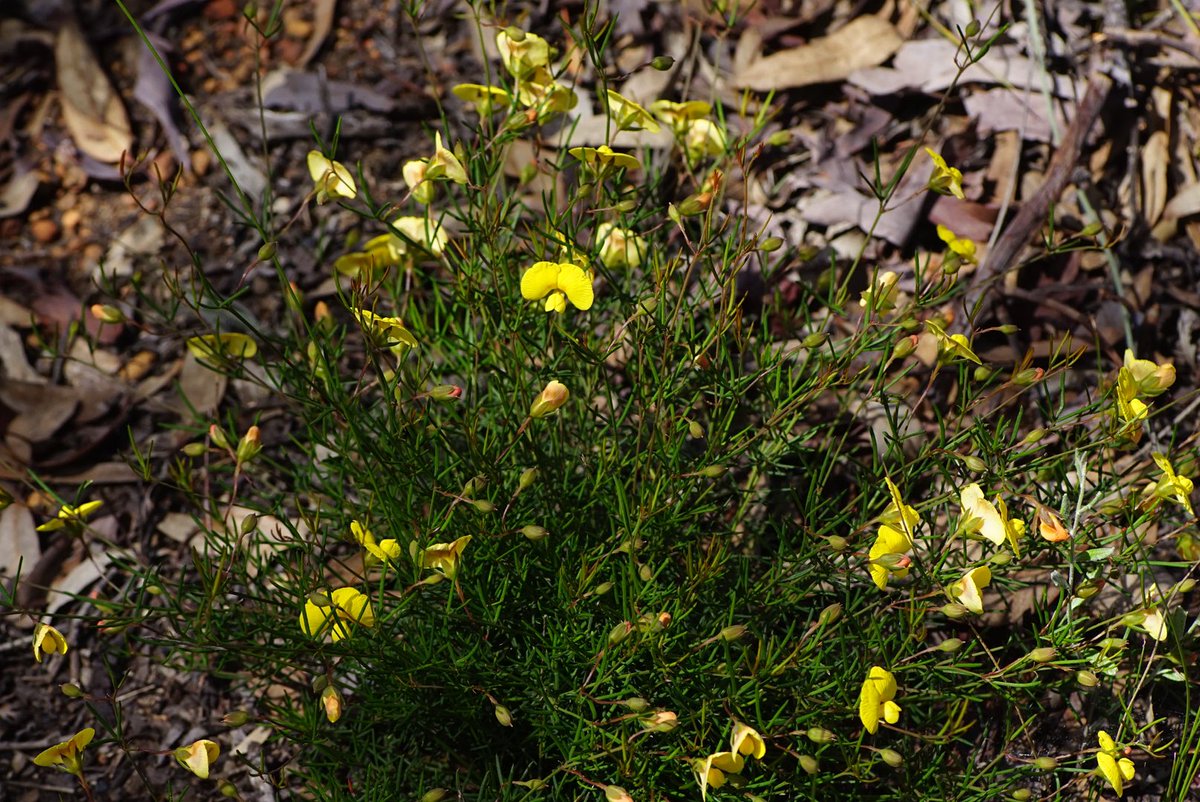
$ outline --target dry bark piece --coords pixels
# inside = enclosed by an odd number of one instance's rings
[[[96,160],[107,163],[117,163],[132,146],[133,140],[131,125],[121,100],[76,24],[71,20],[59,29],[55,42],[55,57],[58,83],[61,96],[64,121],[79,149]]]
[[[735,87],[763,91],[800,87],[843,80],[857,70],[876,66],[887,60],[904,42],[892,24],[878,16],[868,15],[854,19],[832,34],[814,39],[803,45],[762,57],[735,71],[732,82]]]

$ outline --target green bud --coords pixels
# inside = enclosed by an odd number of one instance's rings
[[[1082,600],[1086,600],[1094,596],[1099,592],[1100,588],[1099,584],[1094,580],[1089,579],[1084,581],[1077,587],[1075,595]]]
[[[597,586],[593,593],[596,595],[604,595],[611,591],[614,585],[614,583],[610,581],[606,581]]]
[[[626,621],[620,623],[611,630],[608,636],[608,641],[609,645],[616,645],[625,640],[632,631],[632,625]]]
[[[976,456],[972,455],[965,455],[961,457],[961,459],[965,466],[970,470],[977,473],[982,473],[987,471],[987,465],[983,460]]]
[[[636,209],[640,206],[640,202],[636,200],[631,199],[622,201],[614,206],[614,211],[621,213],[627,213]]]
[[[1090,670],[1085,669],[1077,672],[1076,677],[1077,682],[1083,687],[1088,688],[1096,687],[1099,683],[1099,679],[1097,675]]]
[[[63,695],[69,698],[82,698],[84,694],[83,690],[77,684],[70,682],[60,684],[59,688]]]
[[[718,633],[718,639],[725,642],[732,642],[738,640],[743,637],[746,632],[746,626],[738,624],[725,627]]]
[[[240,533],[244,536],[256,530],[258,525],[258,515],[254,513],[250,513],[243,518],[239,527]]]
[[[981,22],[977,19],[972,19],[965,28],[964,32],[965,36],[969,38],[977,36],[981,29]]]
[[[418,802],[440,802],[447,797],[450,793],[446,788],[433,788],[426,792],[420,797]]]
[[[1190,592],[1196,586],[1197,582],[1194,578],[1187,578],[1176,584],[1176,591],[1180,594],[1184,594]]]
[[[1127,642],[1125,639],[1116,637],[1108,637],[1101,640],[1098,644],[1102,650],[1118,650],[1126,648]]]
[[[216,424],[212,424],[208,430],[209,439],[219,448],[229,450],[229,442],[224,432]]]
[[[647,564],[640,564],[638,571],[639,578],[644,582],[650,582],[653,578],[653,572]]]
[[[247,463],[254,459],[262,450],[260,431],[258,425],[252,425],[245,434],[239,441],[235,454],[236,459],[239,464]]]
[[[527,164],[519,171],[518,180],[520,184],[527,184],[533,181],[536,177],[538,173],[538,169],[536,164],[531,163]]]
[[[495,509],[495,505],[491,502],[486,500],[479,499],[468,502],[477,510],[482,513],[492,513]]]
[[[804,772],[810,775],[816,775],[819,771],[819,763],[816,758],[810,755],[805,754],[799,756],[799,763]]]
[[[675,60],[672,56],[666,55],[660,55],[653,58],[650,63],[650,66],[657,71],[665,71],[669,70],[673,67]]]
[[[462,387],[451,384],[439,384],[430,389],[428,393],[429,397],[436,401],[446,401],[458,399],[462,396],[463,391]]]
[[[833,743],[837,738],[836,734],[829,730],[821,727],[814,726],[809,728],[805,733],[807,738],[814,743],[819,744],[824,744]]]
[[[642,697],[630,697],[621,703],[634,713],[639,713],[645,710],[649,707],[649,701]]]
[[[257,257],[259,262],[264,262],[272,260],[277,255],[277,242],[273,241],[270,241],[263,244],[258,251]]]
[[[109,305],[95,304],[90,307],[91,313],[94,318],[103,323],[115,325],[124,322],[126,318],[124,314],[119,308]]]
[[[227,780],[221,780],[218,786],[218,791],[223,797],[231,799],[240,799],[240,795],[235,785],[231,782]]]
[[[1011,335],[1016,334],[1020,328],[1013,324],[1003,324],[997,327],[997,331],[1005,335]]]
[[[222,719],[222,723],[230,727],[239,727],[244,725],[252,718],[248,712],[241,710],[235,710],[225,715]]]
[[[727,472],[727,467],[720,465],[711,465],[697,471],[697,475],[706,478],[718,478],[722,476]]]
[[[1096,236],[1104,231],[1104,227],[1102,223],[1098,221],[1087,224],[1083,229],[1081,229],[1078,236],[1085,238],[1090,238]]]
[[[942,613],[952,620],[958,620],[967,616],[970,611],[962,604],[955,602],[951,602],[944,605],[940,608]]]
[[[894,768],[898,768],[903,764],[904,760],[903,756],[899,753],[889,748],[884,748],[879,751],[880,758],[890,766]]]
[[[607,785],[604,789],[606,802],[633,802],[632,797],[627,790],[620,786],[614,785]]]
[[[1044,374],[1043,368],[1027,368],[1016,373],[1012,378],[1012,383],[1018,386],[1025,387],[1031,386],[1041,380]]]
[[[521,532],[528,540],[536,542],[541,540],[547,537],[549,533],[544,527],[530,524],[522,528]]]
[[[937,649],[943,652],[950,653],[954,653],[960,650],[964,643],[964,640],[954,637],[946,639],[939,644],[938,643]]]
[[[1035,767],[1042,771],[1052,771],[1058,768],[1058,762],[1054,757],[1043,756],[1037,758],[1034,762]]]
[[[824,607],[818,617],[818,623],[822,626],[828,626],[836,622],[841,618],[844,608],[840,602],[836,602]]]
[[[801,340],[801,346],[807,349],[811,349],[819,347],[828,341],[828,334],[824,332],[815,332],[808,335]]]
[[[689,419],[688,422],[689,435],[695,439],[699,439],[703,438],[705,434],[703,426],[699,422]]]
[[[1046,663],[1054,659],[1056,655],[1056,648],[1047,646],[1036,648],[1030,652],[1028,656],[1032,661],[1040,663]]]
[[[517,493],[522,492],[534,484],[540,472],[536,467],[524,470],[519,477]]]
[[[827,542],[832,550],[836,552],[844,551],[849,546],[848,541],[843,536],[834,535],[827,538]]]
[[[207,451],[207,447],[202,443],[188,443],[181,449],[187,456],[195,458],[203,455]]]
[[[776,237],[769,237],[762,242],[759,247],[762,252],[769,253],[777,250],[784,244],[782,238]]]
[[[772,133],[765,142],[770,146],[775,147],[782,147],[788,145],[792,140],[793,136],[791,130],[783,130]]]
[[[977,366],[973,372],[973,377],[976,382],[986,382],[995,375],[997,371],[995,369],[985,366]]]
[[[504,727],[513,727],[513,721],[511,713],[507,707],[498,703],[493,710],[497,721]]]
[[[257,17],[259,8],[257,3],[252,0],[243,6],[242,13],[245,19],[252,21]]]
[[[994,553],[989,560],[992,564],[1000,566],[1008,565],[1012,561],[1013,557],[1011,553],[1006,551]]]
[[[916,349],[917,340],[911,336],[905,336],[898,340],[893,348],[892,356],[896,359],[903,359],[912,353]]]
[[[1045,428],[1037,428],[1030,431],[1021,441],[1023,445],[1032,445],[1038,443],[1045,437],[1048,432]]]
[[[1032,792],[1026,788],[1022,788],[1012,791],[1011,798],[1016,802],[1025,802],[1031,798]]]
[[[513,42],[518,43],[524,42],[526,38],[526,31],[514,26],[509,26],[504,29],[505,36]]]
[[[677,225],[681,225],[682,216],[679,211],[673,203],[668,204],[667,215],[672,222]]]

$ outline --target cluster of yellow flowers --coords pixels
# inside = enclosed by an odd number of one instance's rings
[[[1150,360],[1136,358],[1132,350],[1128,348],[1124,354],[1124,364],[1119,368],[1116,391],[1116,417],[1121,426],[1121,431],[1135,441],[1140,438],[1143,423],[1149,413],[1149,406],[1141,399],[1157,397],[1175,383],[1175,367],[1169,363],[1157,364]]]
[[[702,799],[706,799],[708,788],[718,789],[728,781],[731,775],[739,775],[743,769],[746,757],[760,759],[765,755],[766,749],[765,741],[757,731],[736,719],[733,723],[730,750],[718,752],[693,761],[693,769],[702,793]]]

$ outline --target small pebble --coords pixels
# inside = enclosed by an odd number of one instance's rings
[[[58,224],[53,220],[48,218],[44,218],[30,222],[30,232],[36,241],[42,244],[47,244],[53,241],[58,237],[59,231]]]

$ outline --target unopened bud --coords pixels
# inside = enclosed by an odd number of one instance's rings
[[[1117,650],[1126,648],[1127,642],[1125,639],[1116,637],[1108,637],[1101,640],[1098,645],[1103,650]]]
[[[1042,771],[1052,771],[1058,768],[1058,763],[1055,758],[1047,756],[1043,756],[1037,758],[1034,762],[1035,767]]]
[[[809,728],[805,733],[807,738],[814,743],[819,744],[824,744],[833,743],[837,737],[835,733],[825,728],[813,726]]]
[[[504,727],[513,727],[513,721],[511,713],[507,707],[498,703],[493,710],[497,721]]]
[[[1025,436],[1021,442],[1025,445],[1032,445],[1037,443],[1043,439],[1049,431],[1043,428],[1037,428],[1032,430]]]
[[[332,724],[337,722],[340,718],[342,714],[343,702],[341,695],[333,685],[328,685],[323,690],[320,697],[321,703],[328,721]]]
[[[834,623],[840,619],[844,610],[843,606],[840,602],[836,602],[824,607],[818,617],[818,623],[822,626],[828,626]]]
[[[628,199],[620,202],[613,207],[614,211],[621,213],[628,213],[640,207],[640,201],[632,199]]]
[[[227,780],[220,780],[218,787],[218,791],[221,796],[231,799],[240,799],[240,795],[235,785],[231,782]]]
[[[522,492],[532,486],[536,480],[539,472],[537,468],[528,468],[521,473],[518,482],[518,493]]]
[[[902,338],[897,341],[893,349],[893,358],[902,359],[911,354],[915,349],[919,340],[918,335],[910,335]]]
[[[259,262],[264,262],[272,260],[277,255],[277,242],[271,241],[263,244],[258,251],[257,257]]]
[[[650,66],[657,71],[665,71],[669,70],[673,67],[675,60],[672,56],[666,55],[660,55],[653,58],[650,63]]]
[[[438,401],[447,401],[461,398],[463,391],[463,387],[451,384],[439,384],[432,388],[428,394],[431,399]]]
[[[727,467],[720,465],[711,465],[697,471],[697,475],[706,478],[717,478],[724,475],[727,471]]]
[[[608,643],[615,646],[625,640],[632,631],[632,624],[627,621],[620,623],[611,630],[608,636]]]
[[[1046,647],[1038,647],[1031,651],[1028,656],[1032,661],[1040,663],[1045,663],[1053,660],[1056,654],[1056,648],[1048,646]]]
[[[202,443],[195,442],[186,444],[182,449],[183,453],[190,457],[198,457],[203,455],[207,450],[206,446]]]
[[[837,552],[843,551],[849,546],[848,541],[844,537],[837,535],[831,535],[826,540],[831,549]]]
[[[82,698],[84,694],[83,690],[77,684],[70,682],[60,684],[59,688],[63,695],[69,698]]]
[[[556,380],[552,380],[546,386],[532,404],[529,413],[529,417],[537,419],[554,413],[568,400],[569,392],[565,386]]]
[[[964,30],[965,36],[969,38],[977,36],[981,29],[981,22],[977,19],[972,19],[968,24]]]
[[[1087,224],[1079,233],[1079,236],[1085,238],[1095,237],[1096,236],[1104,231],[1104,227],[1102,223],[1098,221]]]
[[[989,559],[989,562],[994,565],[1001,566],[1007,565],[1012,561],[1013,557],[1011,553],[1007,551],[994,553]]]
[[[1090,670],[1085,669],[1077,672],[1076,677],[1077,682],[1083,687],[1088,688],[1096,687],[1099,683],[1099,679],[1097,675]]]
[[[244,536],[256,530],[258,525],[258,515],[254,513],[249,513],[243,518],[239,527],[240,534]]]
[[[987,469],[987,465],[983,460],[976,456],[972,455],[965,455],[961,457],[961,459],[965,466],[970,470],[977,473],[984,473]]]
[[[251,717],[249,713],[243,710],[235,710],[225,715],[221,720],[224,725],[231,727],[240,727],[244,725],[249,721]]]
[[[965,617],[969,614],[969,610],[964,605],[954,602],[945,604],[941,608],[941,612],[949,618],[955,620],[961,619]]]
[[[649,703],[644,697],[630,697],[621,703],[636,714],[642,712],[648,708]]]
[[[889,748],[884,748],[879,751],[881,759],[890,766],[894,768],[898,768],[903,764],[904,760],[903,756],[898,752]]]
[[[118,324],[124,322],[126,318],[123,312],[116,307],[109,305],[95,304],[90,307],[90,311],[93,317],[103,323],[110,324]]]
[[[964,641],[956,637],[952,637],[944,640],[937,646],[938,650],[948,653],[954,653],[960,650],[964,642]]]
[[[670,220],[677,225],[681,225],[682,217],[677,207],[673,203],[669,203],[667,210],[667,215]]]
[[[604,595],[610,592],[614,585],[614,583],[610,581],[606,581],[597,586],[593,593],[596,595]]]
[[[978,382],[985,382],[994,376],[997,372],[994,368],[983,366],[977,366],[973,372],[973,379]]]
[[[1014,802],[1025,802],[1031,798],[1032,792],[1027,788],[1020,788],[1022,789],[1017,789],[1012,792],[1011,797]]]
[[[650,582],[653,578],[653,573],[649,565],[643,563],[639,565],[638,572],[639,578],[644,582]]]
[[[216,424],[211,424],[208,432],[210,440],[219,448],[229,450],[229,442],[224,433]]]
[[[762,252],[768,253],[776,251],[782,246],[784,242],[782,238],[773,236],[767,238],[761,243],[759,247]]]
[[[418,802],[440,802],[451,794],[448,789],[438,787],[431,789],[423,794],[419,799]]]
[[[672,731],[678,724],[678,718],[675,712],[660,710],[644,718],[641,723],[644,728],[650,731],[663,733]]]
[[[521,532],[528,540],[536,542],[545,539],[549,534],[548,530],[540,526],[530,524],[522,528]]]
[[[1196,587],[1197,581],[1193,578],[1187,578],[1177,583],[1175,590],[1179,594],[1184,594],[1189,592]]]
[[[738,640],[744,636],[746,632],[746,626],[738,624],[725,627],[718,632],[718,639],[727,642],[732,642]]]
[[[509,26],[504,29],[505,36],[514,43],[520,43],[525,41],[527,32],[515,26]]]
[[[1000,333],[1006,335],[1011,335],[1015,334],[1019,331],[1019,327],[1014,324],[1002,324],[995,329]]]
[[[767,138],[766,142],[769,146],[776,147],[782,147],[791,143],[793,133],[789,130],[782,130],[773,133]]]
[[[1042,368],[1027,368],[1016,373],[1012,378],[1012,383],[1018,386],[1027,387],[1032,385],[1041,380],[1045,372]]]
[[[604,790],[606,802],[633,802],[633,798],[625,788],[615,785],[607,785]]]
[[[799,763],[803,771],[810,775],[814,775],[818,773],[820,769],[818,760],[814,757],[810,755],[805,754],[799,756]]]
[[[482,513],[492,513],[495,509],[495,505],[489,501],[481,499],[468,501],[476,510]]]
[[[249,462],[261,452],[261,444],[260,431],[258,425],[253,425],[248,429],[246,433],[239,442],[236,452],[236,459],[239,464],[243,464]]]
[[[811,349],[816,348],[822,345],[828,340],[828,336],[826,332],[815,332],[808,335],[801,340],[801,346],[807,349]]]

